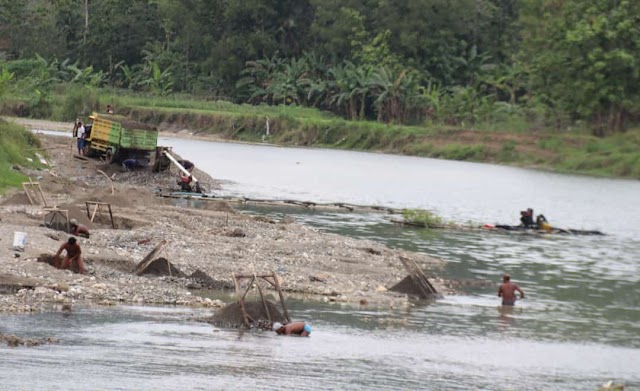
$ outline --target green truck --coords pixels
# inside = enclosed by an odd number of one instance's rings
[[[133,158],[137,159],[144,158],[149,158],[151,152],[155,152],[157,145],[158,135],[158,131],[155,127],[134,121],[129,120],[121,116],[101,114],[95,113],[89,117],[94,122],[85,127],[86,131],[84,153],[87,156],[103,155],[107,163],[117,162],[118,163],[126,159]]]

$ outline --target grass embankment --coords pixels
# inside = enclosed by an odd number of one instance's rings
[[[365,151],[372,151],[467,161],[498,163],[526,167],[540,168],[560,172],[640,179],[640,128],[603,138],[594,137],[586,131],[559,132],[555,131],[511,131],[496,124],[497,130],[481,130],[477,128],[460,128],[431,125],[422,127],[389,125],[376,122],[358,121],[348,121],[311,109],[281,106],[276,107],[266,106],[236,105],[226,102],[211,102],[170,99],[154,99],[120,96],[114,100],[121,111],[140,121],[171,126],[177,129],[188,128],[204,133],[217,134],[230,139],[246,141],[265,141],[283,145],[314,146]],[[267,116],[269,120],[269,136],[266,135]],[[483,124],[481,128],[486,129],[489,125]]]
[[[350,121],[313,109],[288,106],[258,106],[233,104],[228,102],[198,100],[188,96],[174,97],[145,97],[123,92],[105,91],[92,91],[87,95],[71,89],[67,94],[54,99],[61,104],[53,108],[52,117],[58,120],[71,120],[82,113],[73,113],[72,107],[89,114],[88,104],[103,109],[107,103],[112,104],[118,113],[128,115],[133,119],[176,130],[187,128],[203,134],[214,134],[233,140],[258,142],[263,141],[281,145],[312,146],[388,153],[466,161],[498,163],[516,166],[538,168],[561,172],[613,177],[640,178],[640,128],[603,138],[596,138],[585,130],[564,131],[532,129],[522,118],[513,118],[507,123],[480,124],[464,128],[430,124],[423,126],[398,126],[369,121]],[[267,118],[270,126],[267,136]]]
[[[15,164],[26,167],[36,167],[38,164],[34,149],[40,147],[39,141],[32,133],[17,125],[4,123],[0,119],[0,194],[9,188],[18,186],[28,178],[12,168]]]

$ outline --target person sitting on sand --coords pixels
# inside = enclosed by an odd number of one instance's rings
[[[75,238],[71,236],[67,242],[61,245],[54,257],[54,267],[62,269],[67,269],[71,267],[75,264],[78,270],[77,272],[81,274],[85,274],[85,270],[83,262],[81,255],[81,249]],[[60,263],[59,258],[62,252],[62,251],[66,251],[66,255]]]
[[[294,322],[284,325],[278,322],[275,322],[272,327],[273,331],[280,335],[298,335],[304,337],[308,337],[311,332],[311,327],[307,323],[303,322]]]
[[[70,219],[69,222],[70,227],[71,231],[70,233],[73,235],[80,236],[87,238],[90,238],[90,234],[87,226],[77,223],[79,222],[75,219]]]
[[[498,297],[502,297],[502,306],[511,306],[515,305],[516,299],[516,291],[520,292],[520,299],[524,299],[525,296],[523,291],[517,284],[510,282],[510,275],[504,273],[503,278],[503,284],[500,285],[498,292]]]

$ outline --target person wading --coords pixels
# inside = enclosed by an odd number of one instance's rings
[[[498,297],[502,297],[502,306],[511,306],[515,305],[516,299],[516,291],[520,293],[520,299],[524,299],[525,295],[522,289],[516,284],[510,281],[510,276],[507,274],[503,274],[503,282],[500,286],[498,292]]]

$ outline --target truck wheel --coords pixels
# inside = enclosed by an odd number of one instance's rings
[[[107,164],[111,164],[113,161],[113,153],[111,149],[107,149],[107,150],[105,154],[105,161]]]
[[[90,142],[85,142],[84,149],[83,147],[83,152],[84,156],[91,157],[93,154],[91,147]]]

